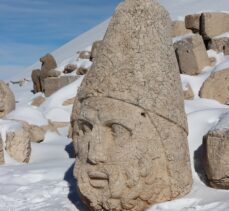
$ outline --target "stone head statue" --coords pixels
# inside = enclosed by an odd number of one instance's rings
[[[134,210],[144,210],[151,205],[160,202],[174,199],[189,192],[191,188],[192,182],[187,140],[187,126],[183,102],[183,96],[178,67],[171,40],[169,36],[171,22],[167,12],[154,0],[127,0],[119,5],[111,21],[96,59],[91,69],[84,79],[77,95],[73,109],[72,117],[73,133],[73,141],[77,157],[74,171],[81,197],[85,204],[93,210],[112,210],[116,211]]]

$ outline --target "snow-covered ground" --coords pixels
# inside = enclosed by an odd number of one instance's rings
[[[56,211],[85,210],[85,207],[82,205],[76,192],[76,182],[73,176],[73,169],[74,161],[72,149],[71,140],[67,138],[68,128],[64,127],[57,132],[47,132],[43,143],[32,143],[32,154],[30,164],[20,164],[14,161],[5,154],[6,164],[0,167],[0,211],[30,211],[34,210],[51,211]],[[215,67],[205,67],[201,75],[195,76],[181,75],[182,83],[190,83],[195,95],[195,99],[191,101],[185,101],[185,108],[187,115],[189,127],[189,137],[188,137],[194,182],[192,191],[186,197],[169,202],[159,204],[152,207],[148,210],[155,211],[216,211],[229,211],[229,191],[223,190],[218,190],[207,187],[200,178],[201,173],[201,166],[194,166],[194,160],[200,156],[202,140],[203,136],[212,128],[217,127],[229,127],[229,106],[223,105],[214,100],[200,99],[198,96],[198,92],[201,86],[211,72],[218,71],[229,66],[229,57],[217,53],[213,51],[208,51],[209,56],[215,57],[217,61]],[[47,98],[45,102],[39,107],[31,106],[31,101],[40,94],[33,95],[31,91],[32,89],[32,82],[28,82],[22,87],[10,84],[11,88],[16,95],[17,105],[16,111],[7,115],[7,119],[16,119],[23,120],[36,125],[45,125],[49,120],[63,122],[69,121],[72,106],[63,106],[62,102],[75,96],[78,88],[83,78],[83,76],[76,81]],[[161,0],[161,2],[169,11],[173,19],[183,19],[184,15],[191,13],[197,13],[201,11],[229,11],[229,0]],[[88,49],[95,40],[102,39],[109,21],[108,20],[84,34],[76,38],[53,52],[61,70],[65,64],[75,61],[76,52],[80,50]],[[3,76],[0,72],[1,79],[8,81],[25,78],[30,78],[32,68],[38,67],[41,64],[37,63],[23,71],[18,76],[8,74]],[[8,120],[0,120],[0,131],[3,136],[8,127],[13,127],[12,122]],[[86,67],[91,64],[87,61],[78,60],[76,63]]]

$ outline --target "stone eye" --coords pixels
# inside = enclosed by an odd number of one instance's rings
[[[119,124],[115,124],[117,123],[113,124],[112,123],[111,127],[113,134],[117,136],[122,136],[128,134],[129,136],[130,132],[126,127],[125,127]]]
[[[90,123],[89,122],[80,120],[79,123],[79,129],[83,131],[84,134],[92,131],[93,127],[94,126]]]

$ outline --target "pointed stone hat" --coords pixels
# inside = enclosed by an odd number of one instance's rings
[[[94,96],[111,98],[123,101],[143,108],[149,112],[154,113],[180,125],[183,129],[187,131],[186,119],[184,110],[183,95],[178,67],[170,35],[171,20],[166,10],[154,0],[127,0],[119,5],[110,23],[99,51],[90,71],[85,78],[78,93],[78,98],[81,102],[85,99]]]

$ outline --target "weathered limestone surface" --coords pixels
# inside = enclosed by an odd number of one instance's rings
[[[175,50],[181,74],[182,73],[190,75],[195,75],[201,73],[201,70],[206,66],[210,65],[210,63],[205,46],[203,40],[201,36],[197,34],[195,34],[175,43]]]
[[[186,29],[184,21],[173,21],[172,24],[171,36],[174,37],[183,35],[189,33],[193,32],[192,31],[188,29]]]
[[[200,97],[202,98],[213,99],[218,101],[223,104],[229,105],[229,68],[226,69],[212,73],[206,81],[205,81],[200,90]]]
[[[17,127],[19,128],[12,130],[14,131],[7,131],[6,136],[6,140],[5,144],[6,152],[14,159],[19,162],[28,163],[30,159],[31,151],[30,134],[28,130],[27,130],[23,127]]]
[[[4,117],[7,114],[15,109],[15,97],[13,93],[4,81],[0,80],[0,118]]]
[[[213,130],[208,132],[208,134],[204,137],[203,142],[204,169],[209,183],[210,187],[216,188],[229,189],[229,176],[228,178],[229,172],[229,129],[220,129],[216,130]]]
[[[201,30],[200,32],[204,39],[208,40],[214,37],[222,34],[229,31],[229,14],[220,12],[207,12],[201,14]]]
[[[74,146],[77,154],[77,160],[74,171],[83,201],[93,210],[109,210],[126,211],[143,210],[155,203],[174,199],[189,192],[191,188],[192,182],[187,139],[188,129],[184,109],[183,94],[178,67],[170,35],[171,31],[171,21],[168,14],[156,1],[148,0],[127,0],[118,6],[108,28],[98,54],[90,70],[83,81],[75,101],[72,117]]]
[[[185,16],[185,26],[187,29],[191,29],[194,33],[199,33],[200,29],[200,20],[201,14],[193,14]]]
[[[59,77],[61,74],[61,72],[57,70],[53,69],[51,69],[48,73],[48,77]]]
[[[229,55],[229,37],[223,37],[221,38],[214,38],[209,41],[208,45],[208,49],[210,49],[214,50],[218,52],[223,52],[225,56],[226,55]]]
[[[98,54],[99,49],[102,44],[102,41],[97,41],[93,43],[92,47],[90,60],[93,61],[96,57]]]
[[[58,77],[52,77],[46,78],[44,82],[44,86],[45,96],[47,97],[49,96],[61,88],[73,82],[79,78],[79,76],[59,76],[61,77],[56,78]]]
[[[184,88],[183,91],[184,95],[184,99],[187,100],[193,100],[194,98],[194,94],[192,89],[190,85],[191,84],[187,84]]]
[[[5,160],[4,162],[4,155],[3,146],[3,142],[1,136],[0,137],[0,165],[4,164]]]

